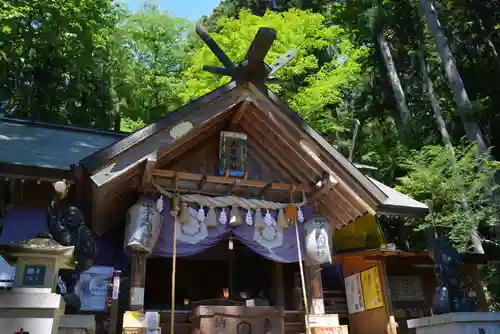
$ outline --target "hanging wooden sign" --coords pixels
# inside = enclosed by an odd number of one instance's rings
[[[229,176],[236,177],[244,177],[247,167],[247,134],[222,131],[220,134],[219,157],[219,175],[225,175],[227,169]]]

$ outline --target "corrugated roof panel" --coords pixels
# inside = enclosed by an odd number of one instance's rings
[[[0,119],[0,162],[5,163],[58,169],[69,170],[72,164],[77,164],[82,159],[113,143],[123,137],[117,133],[116,135],[83,130],[81,131],[68,129],[61,127],[45,126],[35,123],[31,124],[27,122],[13,122]]]

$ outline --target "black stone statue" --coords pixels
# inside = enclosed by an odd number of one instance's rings
[[[454,312],[470,312],[474,311],[474,305],[471,299],[468,298],[461,287],[460,270],[463,263],[463,256],[453,247],[448,238],[444,236],[440,236],[433,242],[431,255],[435,262],[435,272],[439,280],[439,287],[437,288],[432,301],[432,308],[433,314],[440,314]]]
[[[76,313],[80,308],[80,301],[74,292],[75,286],[78,281],[81,272],[85,271],[91,267],[97,252],[97,248],[94,235],[90,228],[85,225],[84,216],[80,209],[74,206],[65,207],[64,200],[68,191],[62,193],[56,191],[47,211],[47,224],[51,237],[60,244],[64,246],[74,246],[74,255],[77,265],[74,271],[60,272],[61,277],[64,283],[64,290],[58,285],[58,292],[62,294],[67,306],[67,312]]]

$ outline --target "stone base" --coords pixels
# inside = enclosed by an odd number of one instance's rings
[[[74,315],[62,315],[59,322],[59,327],[58,334],[95,334],[96,329],[96,325],[95,316],[91,315],[76,314]]]
[[[500,312],[465,312],[461,313],[454,313],[444,314],[428,317],[407,320],[408,328],[415,328],[417,334],[496,334],[500,334]]]
[[[26,293],[6,291],[0,293],[0,323],[1,333],[15,333],[21,331],[21,329],[25,332],[32,334],[57,334],[60,316],[64,313],[65,306],[64,301],[60,295],[52,293]]]

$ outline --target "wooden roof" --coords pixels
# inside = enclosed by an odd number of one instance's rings
[[[156,156],[155,167],[164,166],[184,156],[186,152],[204,144],[208,139],[225,129],[235,129],[246,133],[251,141],[250,151],[255,151],[260,157],[282,173],[286,181],[308,186],[314,190],[307,197],[313,198],[322,214],[329,219],[334,226],[338,228],[369,212],[373,213],[387,198],[386,194],[358,170],[331,145],[310,127],[301,118],[266,87],[257,87],[250,83],[240,85],[232,82],[196,100],[154,123],[82,160],[81,164],[89,173],[93,183],[93,227],[96,233],[102,233],[116,223],[117,219],[123,218],[128,206],[133,203],[142,179],[148,157]],[[193,128],[180,138],[173,138],[170,129],[182,122],[190,122]],[[325,179],[325,175],[334,181],[331,186],[316,190],[316,183]]]

